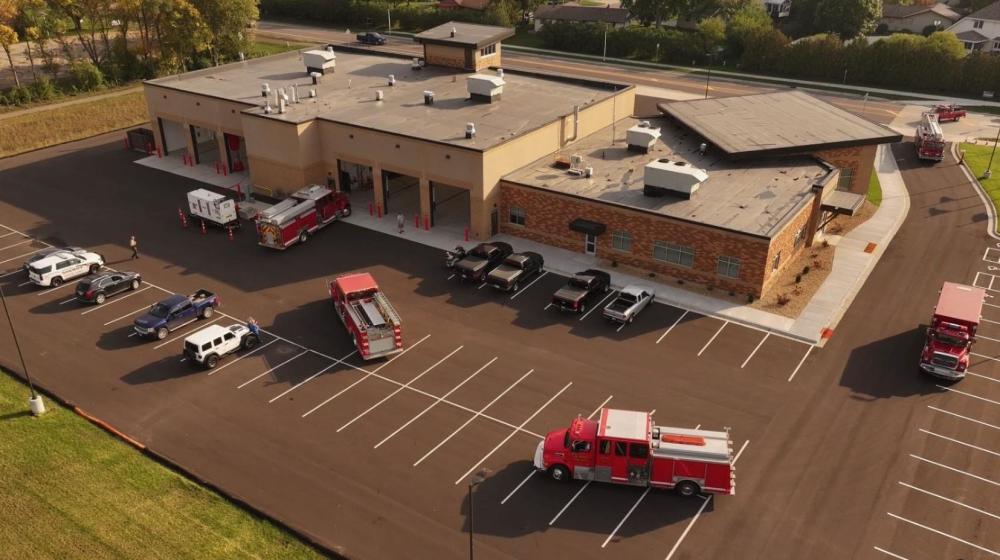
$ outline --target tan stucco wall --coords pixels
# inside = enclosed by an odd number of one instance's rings
[[[495,53],[484,57],[480,55],[480,50],[476,48],[475,55],[475,70],[478,71],[494,66],[498,67],[502,65],[501,56],[502,47],[501,43],[496,43],[495,46],[496,50]]]
[[[424,44],[424,57],[426,65],[432,65],[463,69],[466,67],[465,60],[465,51],[463,48],[436,44]]]
[[[157,117],[183,124],[187,141],[189,154],[194,152],[190,141],[189,126],[193,125],[215,131],[219,137],[226,133],[244,136],[242,126],[241,111],[250,105],[182,92],[146,83],[144,89],[148,111],[151,119],[156,145],[162,152],[164,148]]]

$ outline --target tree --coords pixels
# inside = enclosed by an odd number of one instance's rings
[[[246,32],[259,17],[257,0],[192,0],[192,4],[197,10],[211,34],[209,50],[213,63],[219,65],[223,57],[231,59],[249,50],[250,38]]]
[[[518,13],[520,9],[520,5],[513,0],[492,0],[486,11],[486,18],[487,22],[493,25],[508,27],[513,26],[518,19]]]
[[[672,0],[621,0],[621,7],[629,10],[630,14],[633,18],[638,19],[643,25],[656,24],[658,27],[664,21],[676,16],[676,13],[671,5]]]
[[[748,38],[753,33],[769,30],[773,27],[772,20],[761,3],[756,2],[744,5],[731,15],[726,26],[727,41],[730,52],[733,56],[738,57],[742,55]]]
[[[822,31],[836,33],[845,39],[852,38],[870,31],[874,28],[882,12],[882,0],[818,0],[813,17],[813,26]]]
[[[726,36],[726,25],[722,18],[718,16],[702,19],[698,24],[698,34],[702,43],[702,50],[707,54],[714,53],[724,43]]]
[[[195,54],[209,48],[211,33],[200,12],[187,0],[165,0],[158,8],[150,23],[155,36],[153,40],[160,47],[160,70],[167,72],[179,71],[184,68],[186,61],[191,59]]]
[[[14,21],[18,12],[18,7],[13,0],[0,0],[0,47],[2,47],[5,53],[13,75],[16,87],[20,88],[20,81],[12,57],[10,49],[11,45],[16,44],[19,40],[18,35],[14,28]]]

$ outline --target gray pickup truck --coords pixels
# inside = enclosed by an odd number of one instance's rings
[[[612,302],[605,307],[602,313],[604,317],[613,322],[622,324],[627,323],[632,323],[636,316],[652,302],[655,296],[655,292],[651,288],[640,285],[627,285]]]

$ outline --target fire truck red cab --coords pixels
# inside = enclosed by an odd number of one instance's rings
[[[535,451],[534,467],[547,472],[555,481],[573,479],[673,489],[686,497],[702,492],[735,494],[735,485],[732,446],[728,431],[716,431],[655,426],[649,413],[604,408],[597,421],[578,417],[566,428],[550,432]]]
[[[338,315],[353,339],[361,357],[366,360],[387,356],[403,351],[401,318],[369,273],[358,273],[338,277],[330,283],[330,295]]]
[[[939,122],[958,121],[967,115],[966,110],[960,106],[952,104],[938,104],[933,109],[933,111],[938,117]]]
[[[257,225],[259,244],[271,248],[284,249],[297,242],[301,243],[306,241],[310,235],[340,218],[349,216],[351,212],[350,201],[346,195],[318,185],[313,185],[296,191],[288,198],[262,211],[257,219]]]

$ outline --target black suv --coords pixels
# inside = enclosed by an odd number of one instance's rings
[[[611,290],[609,274],[599,270],[590,269],[577,273],[561,288],[553,295],[552,304],[562,309],[574,311],[580,313],[585,312],[590,301],[601,294],[606,294]]]
[[[540,254],[533,252],[524,252],[522,253],[515,253],[507,257],[502,264],[487,274],[485,281],[495,288],[506,291],[517,291],[521,285],[540,273],[544,263],[544,259]]]
[[[498,266],[509,256],[513,253],[512,247],[504,242],[481,243],[467,253],[465,257],[455,264],[455,268],[462,279],[478,281],[483,280],[487,274]]]
[[[90,303],[103,304],[108,297],[121,292],[138,289],[141,283],[141,278],[139,274],[134,272],[115,272],[113,273],[104,273],[84,279],[77,284],[75,293],[78,300]]]

